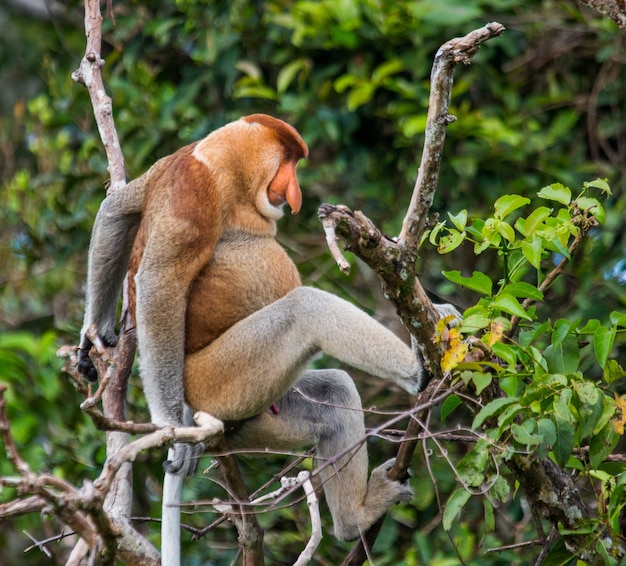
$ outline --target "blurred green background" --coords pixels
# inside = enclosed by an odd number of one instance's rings
[[[430,67],[439,45],[494,20],[507,26],[503,36],[485,43],[470,66],[457,68],[451,110],[459,119],[449,127],[434,212],[487,211],[502,194],[517,193],[533,199],[540,188],[557,180],[575,189],[584,181],[607,176],[615,195],[607,206],[607,226],[593,235],[566,276],[550,292],[546,302],[556,316],[603,318],[626,302],[624,207],[626,203],[626,33],[611,22],[572,0],[348,0],[114,1],[115,25],[105,18],[103,38],[104,79],[112,104],[130,179],[143,172],[157,159],[246,113],[267,112],[293,123],[310,146],[310,157],[298,170],[305,201],[299,215],[281,220],[280,239],[300,268],[305,283],[342,294],[400,332],[393,310],[382,297],[376,277],[355,260],[350,278],[342,276],[328,253],[316,212],[321,202],[341,203],[364,212],[389,235],[398,234],[416,176],[427,113]],[[56,348],[77,343],[82,315],[87,250],[92,222],[105,191],[106,162],[86,90],[71,80],[85,49],[82,2],[53,2],[37,10],[29,3],[13,0],[0,4],[0,379],[8,385],[8,411],[16,441],[33,470],[51,472],[74,482],[96,476],[104,458],[103,439],[78,408],[81,399],[61,373]],[[487,554],[486,549],[535,537],[530,515],[519,497],[501,509],[495,533],[483,533],[480,513],[465,512],[449,537],[440,529],[431,481],[424,473],[411,479],[417,494],[412,504],[394,509],[375,548],[376,564],[458,564],[453,543],[468,560],[483,564],[526,564],[534,557],[532,547]],[[65,551],[63,542],[49,544],[53,559],[35,549],[24,555],[30,536],[40,539],[60,533],[53,519],[28,516],[1,525],[0,565],[50,564]],[[292,564],[308,537],[308,512],[304,504],[262,514],[269,564]],[[465,247],[445,257],[425,247],[419,273],[430,292],[465,307],[472,301],[441,279],[441,269],[480,270],[489,274],[498,258],[476,257]],[[229,527],[215,530],[198,543],[185,536],[185,564],[229,564],[237,546],[235,530]],[[137,516],[159,515],[162,453],[145,454],[135,468]],[[372,378],[357,375],[365,406],[389,409],[406,406],[406,399]],[[286,458],[245,459],[243,468],[251,490],[280,471]],[[325,535],[317,556],[318,564],[338,564],[350,546]],[[206,476],[189,481],[187,499],[225,496]],[[441,493],[450,493],[456,480],[444,461],[433,460]],[[139,387],[132,387],[129,400],[131,418],[148,419]],[[395,447],[379,440],[370,443],[373,462],[392,456]],[[184,519],[197,527],[212,521],[213,514],[196,512]],[[158,525],[145,522],[142,526],[158,544]],[[0,459],[0,475],[16,474],[7,461]],[[14,495],[6,488],[0,496],[4,500]],[[415,470],[424,469],[416,456]]]

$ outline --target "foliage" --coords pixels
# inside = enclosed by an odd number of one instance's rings
[[[475,254],[496,253],[501,269],[495,289],[491,279],[478,271],[466,278],[458,271],[444,272],[444,277],[481,295],[476,305],[466,310],[459,333],[479,337],[488,354],[484,361],[463,361],[464,356],[448,356],[446,369],[472,389],[485,404],[476,406],[471,428],[478,435],[475,445],[456,466],[460,487],[450,495],[443,517],[443,525],[448,531],[472,495],[490,496],[484,499],[486,525],[493,529],[493,501],[505,502],[510,496],[510,488],[502,473],[503,465],[522,454],[553,459],[556,464],[577,479],[579,490],[595,495],[599,517],[591,519],[580,509],[570,508],[576,528],[563,524],[560,533],[566,536],[581,535],[588,537],[589,554],[578,557],[588,561],[590,556],[602,556],[605,564],[619,564],[622,530],[620,519],[626,507],[626,499],[621,497],[626,476],[626,463],[609,459],[624,432],[624,410],[626,395],[620,395],[616,387],[626,372],[611,355],[616,341],[626,341],[626,313],[614,311],[604,321],[560,318],[552,322],[541,309],[530,305],[544,300],[545,292],[562,263],[572,259],[572,253],[590,228],[605,223],[606,213],[594,190],[607,198],[611,193],[606,180],[597,180],[586,184],[574,199],[569,188],[557,183],[544,187],[536,195],[550,206],[538,205],[525,216],[520,212],[531,200],[517,195],[504,195],[495,202],[493,216],[468,220],[467,210],[450,216],[451,227],[439,222],[428,237],[441,253],[448,253],[466,241],[472,243]],[[446,401],[445,418],[462,402],[455,395]],[[451,351],[467,352],[467,345],[456,335]],[[545,563],[553,564],[558,549],[561,560],[565,551],[557,546]],[[519,335],[512,333],[519,319],[523,320]],[[497,381],[496,395],[489,391]]]
[[[431,237],[447,254],[422,253],[421,278],[434,293],[451,297],[470,309],[458,343],[471,331],[506,365],[504,370],[456,367],[454,371],[480,394],[499,383],[511,405],[486,405],[478,442],[449,444],[446,458],[415,461],[415,470],[430,468],[437,479],[436,493],[426,473],[411,478],[417,495],[411,505],[394,510],[376,547],[376,563],[438,563],[479,558],[482,563],[519,563],[537,555],[531,547],[486,554],[484,550],[535,536],[522,493],[514,488],[505,504],[507,474],[495,465],[527,449],[549,454],[596,489],[606,526],[614,530],[625,482],[616,464],[599,463],[618,413],[611,415],[625,390],[617,360],[624,360],[623,318],[614,314],[624,306],[624,129],[624,37],[613,25],[568,1],[476,0],[377,0],[153,1],[114,2],[116,23],[106,22],[105,83],[111,95],[129,177],[135,177],[157,159],[241,114],[264,110],[295,123],[311,147],[311,157],[299,173],[306,198],[301,214],[283,223],[280,233],[307,282],[343,294],[382,316],[390,314],[372,276],[357,265],[348,281],[337,273],[314,214],[321,201],[340,202],[363,211],[390,234],[397,234],[414,179],[428,104],[428,76],[434,52],[442,42],[494,19],[508,26],[505,35],[480,51],[471,67],[457,70],[451,111],[459,118],[448,129],[435,212],[466,210],[432,229]],[[106,163],[86,93],[69,79],[83,52],[82,5],[68,1],[67,10],[48,23],[0,7],[6,33],[0,39],[0,71],[5,87],[0,95],[0,258],[0,379],[10,384],[9,413],[21,448],[30,465],[76,481],[92,474],[102,459],[101,438],[79,413],[77,396],[60,376],[53,352],[60,343],[77,341],[89,232],[106,180]],[[263,514],[274,564],[289,562],[300,549],[309,524],[303,506]],[[554,260],[565,257],[579,227],[575,222],[581,208],[605,224],[594,230],[569,263],[567,273],[543,292],[542,308],[519,310],[524,298],[539,299],[538,288]],[[143,478],[136,487],[138,515],[157,515],[161,454],[148,454],[140,463]],[[360,376],[365,407],[406,408],[406,399],[384,392]],[[582,195],[599,203],[569,198],[557,181],[574,188],[597,176],[607,177],[615,194],[601,202],[591,182]],[[187,560],[203,564],[214,556],[210,547],[230,539],[223,531],[209,534],[205,544],[188,543]],[[440,410],[449,426],[468,427],[478,415],[452,399]],[[448,501],[450,537],[439,527],[437,494],[449,497],[459,484],[471,487]],[[188,484],[186,500],[224,495],[201,476]],[[347,547],[325,538],[318,554],[328,563],[339,563]],[[248,484],[259,485],[269,463],[246,459]],[[133,387],[129,401],[136,420],[147,417],[139,390]],[[392,452],[387,442],[371,441],[372,460],[381,461]],[[595,438],[594,457],[576,462],[567,453],[578,453]],[[507,327],[514,315],[524,315],[520,332],[509,341]],[[479,492],[481,476],[492,489],[482,498],[465,495]],[[194,514],[188,521],[198,526],[208,523],[206,515]],[[27,529],[38,533],[39,518],[35,516]],[[20,540],[12,555],[20,556],[25,542]],[[271,469],[279,470],[284,459],[277,458]],[[368,424],[383,417],[368,415]],[[24,563],[35,564],[32,552]]]

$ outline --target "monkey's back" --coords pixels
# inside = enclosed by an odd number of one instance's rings
[[[186,353],[191,354],[203,348],[240,320],[274,302],[301,284],[297,268],[274,237],[269,235],[258,235],[242,231],[231,231],[223,234],[208,265],[201,271],[191,287],[187,307],[186,330]]]

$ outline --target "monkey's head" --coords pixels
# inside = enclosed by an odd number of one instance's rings
[[[288,203],[294,215],[301,209],[302,196],[296,174],[296,167],[299,160],[308,156],[307,145],[295,128],[279,119],[263,114],[253,114],[232,122],[213,132],[197,144],[194,150],[194,156],[208,167],[220,192],[221,203],[226,209],[240,216],[245,210],[246,201],[264,218],[273,221],[280,219],[283,215],[283,205]]]
[[[268,164],[268,171],[273,172],[271,179],[262,191],[258,191],[255,197],[256,206],[261,213],[270,218],[276,219],[282,217],[282,207],[286,202],[290,207],[293,214],[299,213],[302,202],[302,196],[296,173],[296,167],[299,160],[308,156],[308,147],[295,128],[283,121],[265,114],[255,114],[241,118],[241,120],[256,129],[260,126],[264,130],[261,135],[264,139],[261,147],[264,155],[263,162]]]

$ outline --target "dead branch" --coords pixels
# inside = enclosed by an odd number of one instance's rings
[[[626,6],[622,0],[580,0],[581,3],[595,10],[601,14],[608,17],[612,20],[622,29],[626,29]]]
[[[454,68],[459,63],[470,64],[470,60],[484,42],[503,33],[505,27],[495,21],[475,30],[463,37],[450,40],[441,46],[436,55],[431,73],[431,88],[423,152],[412,197],[398,241],[402,245],[406,245],[412,252],[417,253],[421,236],[426,226],[426,218],[432,204],[438,181],[440,165],[443,153],[446,127],[457,119],[448,112],[452,89]]]
[[[30,496],[0,505],[0,518],[12,517],[32,512],[40,512],[47,508],[84,540],[72,554],[72,559],[80,563],[79,555],[83,557],[98,551],[98,564],[113,564],[116,554],[123,562],[154,566],[160,563],[160,555],[147,540],[137,535],[129,522],[120,519],[104,504],[108,495],[117,486],[118,472],[125,464],[132,462],[141,451],[175,442],[197,442],[220,435],[224,429],[222,423],[204,412],[195,416],[199,427],[162,428],[117,450],[107,460],[100,476],[95,482],[86,481],[79,490],[61,478],[48,475],[36,475],[22,458],[11,434],[4,396],[7,387],[0,383],[0,434],[5,445],[9,459],[19,472],[20,476],[0,478],[0,486],[11,486]]]
[[[454,67],[459,63],[468,64],[483,42],[500,35],[505,27],[495,21],[462,37],[448,41],[437,52],[431,74],[431,90],[423,153],[412,196],[400,235],[395,240],[385,237],[376,226],[360,212],[353,213],[344,206],[321,205],[318,215],[323,224],[327,240],[333,243],[331,251],[341,267],[342,256],[334,242],[339,236],[344,242],[344,247],[365,261],[381,278],[385,294],[393,302],[400,317],[412,336],[416,338],[426,365],[435,379],[422,395],[431,395],[441,387],[440,359],[444,351],[431,338],[435,333],[435,324],[439,317],[415,273],[415,264],[420,240],[427,225],[427,217],[436,191],[445,138],[445,127],[456,119],[448,114],[452,88]],[[407,441],[402,443],[394,467],[389,471],[390,478],[401,479],[405,477],[414,451],[419,430],[416,419],[412,419],[406,434]],[[367,548],[373,544],[382,523],[382,519],[368,531],[346,559],[343,564],[361,564],[367,557]]]
[[[72,79],[87,88],[92,104],[99,132],[106,152],[111,183],[108,191],[113,191],[124,187],[126,183],[125,164],[113,118],[112,100],[106,93],[102,77],[101,70],[105,62],[101,57],[102,19],[99,0],[85,0],[85,31],[87,40],[86,51],[78,69],[72,73]]]
[[[312,559],[315,552],[322,538],[322,529],[319,511],[319,502],[308,471],[301,471],[295,480],[295,483],[301,485],[306,494],[311,520],[311,537],[305,548],[293,566],[303,566],[309,563]]]
[[[85,0],[85,28],[87,39],[86,51],[79,68],[72,75],[73,79],[87,87],[92,103],[97,124],[106,152],[111,180],[108,192],[123,189],[126,183],[124,160],[113,118],[111,98],[106,95],[101,73],[104,62],[100,55],[102,18],[99,0]],[[102,425],[107,426],[114,422],[120,423],[125,421],[125,408],[126,390],[136,346],[136,336],[128,315],[126,290],[125,288],[121,336],[112,358],[120,365],[102,393],[104,410],[103,420],[96,412],[91,414]],[[139,446],[135,445],[121,456],[122,464],[117,474],[116,484],[111,486],[106,506],[120,531],[119,549],[132,553],[133,541],[142,544],[146,540],[130,526],[130,506],[132,498],[131,468],[127,457],[134,457]],[[262,532],[254,516],[245,522],[248,530],[240,533],[244,550],[244,564],[261,564],[263,559]],[[224,469],[228,471],[228,481],[233,482],[234,490],[242,501],[247,500],[245,485],[234,458],[223,462]],[[128,447],[128,436],[123,432],[109,432],[107,436],[107,453],[111,456]],[[159,437],[161,431],[155,431],[151,440],[158,443],[165,440]],[[114,469],[117,461],[114,456],[110,461],[109,470]],[[106,7],[112,17],[112,6],[109,0]],[[151,443],[144,438],[139,445],[145,446]],[[109,476],[105,473],[104,483],[108,485]],[[134,556],[135,564],[142,557]]]

